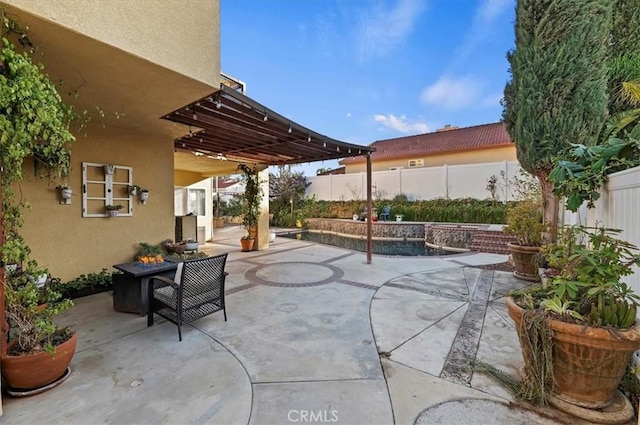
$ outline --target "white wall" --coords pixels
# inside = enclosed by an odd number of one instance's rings
[[[501,162],[448,166],[378,171],[372,173],[372,187],[375,197],[390,199],[399,194],[404,194],[413,200],[427,200],[441,197],[448,198],[455,198],[468,197],[480,199],[490,198],[490,194],[486,189],[488,179],[493,175],[500,179],[500,172],[504,170],[506,179],[510,179],[518,174],[520,168],[518,161],[503,161]],[[307,196],[315,196],[319,200],[330,200],[334,201],[360,199],[366,199],[366,172],[347,174],[309,177],[308,181],[312,183],[307,190]],[[500,185],[499,198],[503,200],[510,196],[504,185]],[[381,195],[376,197],[376,192]]]
[[[213,239],[213,205],[211,179],[207,179],[185,187],[178,187],[174,188],[174,215],[179,216],[186,215],[191,212],[189,209],[189,202],[188,193],[189,189],[205,189],[205,214],[197,216],[197,226],[199,229],[204,228],[204,234],[205,240],[210,240]],[[204,240],[199,240],[202,244]]]

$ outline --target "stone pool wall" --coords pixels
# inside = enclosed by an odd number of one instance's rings
[[[431,223],[416,222],[379,221],[372,223],[372,235],[373,239],[424,240],[427,244],[466,250],[504,254],[508,253],[507,243],[514,239],[503,234],[500,227],[494,228],[486,224]],[[367,238],[367,222],[344,219],[332,219],[312,218],[306,220],[309,231],[329,232],[352,237]]]
[[[378,238],[401,239],[420,239],[424,240],[425,234],[425,223],[412,222],[379,221],[372,223],[372,238]],[[309,230],[316,231],[323,231],[352,236],[367,237],[367,227],[366,222],[353,220],[341,219],[333,219],[311,218],[306,220]]]

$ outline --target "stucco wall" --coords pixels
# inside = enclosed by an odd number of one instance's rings
[[[85,0],[2,0],[35,15],[96,39],[203,82],[216,86],[220,70],[219,49],[220,43],[219,0],[135,0],[129,1]]]
[[[510,161],[517,160],[515,146],[504,147],[444,154],[420,157],[414,157],[388,160],[376,161],[372,161],[372,171],[380,171],[389,170],[390,167],[403,167],[408,170],[408,161],[415,159],[423,159],[424,163],[424,167],[432,167],[446,165],[474,164],[481,163],[497,162],[505,160]],[[353,164],[345,163],[345,169],[346,173],[366,172],[366,162]]]
[[[170,139],[160,144],[157,138],[138,134],[110,131],[94,126],[86,138],[80,136],[72,150],[72,172],[69,179],[69,185],[73,190],[72,205],[60,205],[54,185],[48,185],[47,181],[34,175],[34,168],[31,162],[25,163],[23,180],[19,189],[25,200],[31,204],[31,209],[25,212],[25,221],[22,233],[32,250],[32,256],[40,265],[48,267],[52,275],[68,280],[82,273],[99,272],[103,267],[111,270],[113,264],[131,261],[137,250],[136,246],[140,241],[157,243],[164,239],[174,237],[173,198],[173,149]],[[133,183],[149,189],[150,195],[146,205],[133,204],[133,217],[101,218],[82,218],[82,162],[108,163],[133,167]]]

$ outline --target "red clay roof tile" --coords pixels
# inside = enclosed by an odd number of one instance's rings
[[[376,141],[371,146],[377,149],[371,154],[372,161],[396,158],[429,156],[447,152],[464,151],[505,146],[511,145],[512,141],[506,130],[504,123],[499,122],[450,130]],[[344,159],[339,162],[341,165],[365,161],[365,156],[359,156]]]

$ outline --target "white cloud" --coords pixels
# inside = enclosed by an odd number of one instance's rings
[[[501,107],[500,103],[503,97],[503,92],[493,92],[482,97],[484,98],[480,101],[480,105],[484,108],[488,108]]]
[[[449,109],[460,109],[475,103],[480,95],[482,90],[482,84],[472,76],[468,75],[457,79],[447,76],[443,76],[437,81],[424,89],[421,96],[421,100],[426,103]]]
[[[485,0],[476,11],[476,20],[478,25],[485,24],[490,24],[494,22],[507,7],[513,4],[513,0]]]
[[[346,117],[350,118],[352,116],[351,112],[347,112]]]
[[[414,28],[418,18],[424,9],[424,0],[399,0],[394,6],[389,8],[378,4],[363,13],[357,26],[356,39],[356,49],[359,58],[363,60],[373,57],[386,55],[397,46],[401,44]]]
[[[429,127],[425,122],[417,121],[410,122],[405,115],[397,116],[390,114],[385,115],[381,114],[377,114],[373,116],[374,121],[381,123],[385,127],[403,133],[409,133],[420,134],[429,132]]]

